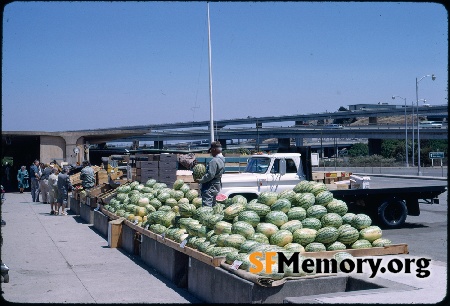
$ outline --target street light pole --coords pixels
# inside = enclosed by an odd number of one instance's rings
[[[405,159],[406,167],[409,167],[408,157],[408,153],[407,134],[407,114],[406,109],[407,107],[406,102],[406,98],[403,98],[399,96],[392,96],[392,99],[395,99],[397,97],[403,99],[405,104]]]
[[[421,171],[420,160],[420,135],[419,116],[418,111],[419,113],[419,106],[418,89],[418,85],[420,81],[426,77],[432,76],[431,77],[433,81],[436,79],[436,78],[434,74],[430,75],[426,75],[419,79],[419,81],[416,77],[416,92],[417,112],[417,133],[418,153],[418,159],[417,157],[418,163],[418,176],[420,176],[422,175]]]

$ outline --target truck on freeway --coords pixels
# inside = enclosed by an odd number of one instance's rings
[[[419,178],[408,180],[407,186],[399,186],[399,182],[406,182],[394,177],[383,177],[373,180],[369,189],[350,189],[330,190],[335,198],[345,201],[349,207],[349,211],[356,213],[365,213],[378,220],[380,225],[386,228],[398,228],[403,226],[408,215],[419,216],[420,212],[419,199],[429,203],[438,203],[438,196],[447,190],[447,181],[437,181],[423,180]],[[225,173],[222,177],[222,188],[220,193],[230,197],[237,195],[243,195],[249,200],[256,199],[261,192],[266,191],[280,192],[287,189],[291,189],[302,180],[312,180],[312,170],[309,147],[299,148],[300,152],[292,153],[259,154],[250,156],[247,162],[247,166],[242,173]]]

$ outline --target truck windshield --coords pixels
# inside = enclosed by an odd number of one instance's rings
[[[245,172],[250,173],[265,173],[270,164],[270,158],[260,157],[253,157],[248,160],[247,168],[246,166]]]

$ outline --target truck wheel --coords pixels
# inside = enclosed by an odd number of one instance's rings
[[[394,200],[390,201],[387,201],[381,204],[378,208],[378,216],[383,225],[388,228],[397,228],[401,227],[404,223],[408,214],[406,205],[404,201],[400,200]]]

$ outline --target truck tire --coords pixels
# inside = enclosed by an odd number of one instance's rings
[[[392,200],[382,203],[378,208],[378,216],[384,227],[389,228],[398,228],[402,226],[405,222],[408,213],[406,205],[404,201],[400,200]]]

